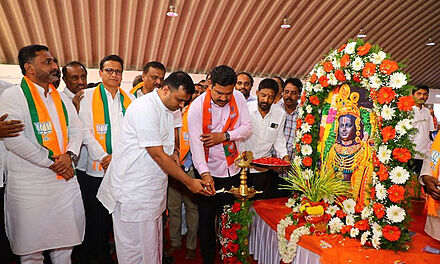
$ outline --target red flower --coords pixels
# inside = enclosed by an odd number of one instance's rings
[[[398,69],[398,65],[395,61],[387,60],[383,60],[380,66],[380,71],[388,75],[389,75]]]
[[[387,126],[382,129],[383,142],[386,143],[388,140],[393,139],[395,138],[395,134],[396,132],[394,128],[390,126]]]
[[[378,91],[377,96],[377,101],[381,104],[388,104],[393,100],[395,99],[395,91],[390,87],[383,87]]]
[[[231,252],[234,253],[238,252],[239,246],[239,245],[235,243],[229,242],[227,245],[228,252],[229,251]]]
[[[346,79],[345,75],[343,71],[339,69],[340,70],[336,70],[335,72],[335,76],[337,80],[341,81],[345,81]]]
[[[327,75],[321,75],[323,76],[319,77],[319,81],[322,87],[327,87],[329,86],[328,79],[326,76]]]
[[[336,212],[336,216],[339,218],[343,218],[347,216],[347,214],[342,210],[337,210]]]
[[[345,54],[344,54],[340,60],[341,69],[342,68],[347,67],[350,61],[349,55]]]
[[[370,43],[366,43],[366,44],[357,48],[357,54],[362,56],[368,54],[368,53],[371,48],[372,47]]]
[[[315,121],[315,119],[313,115],[311,114],[307,114],[305,118],[305,122],[309,124],[309,125],[313,125],[313,124]]]
[[[300,148],[300,144],[296,144],[296,151],[299,152],[300,152],[301,146]]]
[[[365,220],[361,220],[357,222],[356,222],[354,227],[362,231],[367,230],[368,230],[370,226],[369,225],[368,219],[363,219]]]
[[[301,126],[303,122],[302,119],[297,119],[296,122],[296,128],[299,129],[300,129]]]
[[[382,230],[383,235],[387,240],[392,241],[396,241],[400,238],[401,234],[401,229],[400,231],[399,227],[395,226],[386,225]]]
[[[242,227],[241,224],[237,223],[232,223],[231,225],[231,229],[235,231],[236,231]]]
[[[389,177],[389,175],[387,167],[383,164],[381,163],[379,166],[379,171],[377,173],[378,176],[380,181],[384,181],[388,179]]]
[[[320,102],[317,96],[314,95],[309,98],[310,103],[312,103],[314,105],[319,105]]]
[[[348,226],[343,226],[340,231],[342,235],[343,234],[346,234],[350,232],[352,228],[352,226],[350,225],[346,225]]]
[[[415,102],[413,97],[411,96],[403,96],[401,97],[400,97],[397,103],[398,109],[402,111],[412,111],[412,107],[414,106]]]
[[[333,70],[333,66],[331,62],[324,62],[323,65],[325,73],[326,71],[327,73],[332,71]]]
[[[397,185],[392,185],[388,190],[389,197],[390,201],[397,203],[400,203],[404,198],[405,188],[401,186]]]
[[[359,73],[357,73],[353,75],[353,80],[359,83],[360,83],[360,77]]]
[[[305,102],[306,98],[306,92],[304,91],[301,96],[301,103],[303,104]]]
[[[302,162],[304,166],[309,167],[312,165],[312,159],[309,155],[308,157],[305,157]]]
[[[361,203],[357,203],[355,206],[355,212],[359,213],[362,212],[362,211],[364,208],[363,204]]]
[[[317,81],[317,76],[315,73],[311,76],[310,80],[313,84],[314,83]]]
[[[310,233],[314,234],[313,233],[315,232],[315,228],[312,224],[309,228]]]
[[[241,210],[241,206],[239,202],[238,204],[237,202],[233,204],[231,211],[234,213],[236,213],[240,211]]]
[[[312,136],[309,134],[304,134],[302,138],[301,137],[301,141],[305,144],[311,144],[312,140]]]
[[[237,233],[236,231],[231,229],[232,228],[224,228],[222,234],[223,232],[223,236],[233,241],[237,239],[238,238]]]
[[[371,188],[371,190],[370,197],[371,201],[375,200],[375,188]]]
[[[363,77],[367,78],[371,76],[375,73],[376,65],[372,63],[368,62],[369,63],[366,63],[363,69],[362,74]]]
[[[393,157],[394,159],[399,161],[400,162],[408,162],[411,158],[411,154],[409,150],[405,148],[395,148],[393,151]]]
[[[373,159],[373,163],[374,167],[378,167],[380,163],[380,162],[377,156],[376,152],[374,152],[372,157]]]
[[[242,262],[238,260],[239,259],[235,256],[230,256],[232,257],[228,257],[224,259],[224,263],[227,264],[242,264]]]
[[[374,205],[373,203],[373,210],[377,218],[379,219],[383,218],[383,217],[385,214],[385,209],[384,205],[379,203],[375,203]]]
[[[345,49],[345,48],[347,45],[348,44],[343,44],[338,50],[338,52],[340,52]]]
[[[377,100],[377,91],[373,89],[371,89],[370,92],[370,96],[372,100]]]

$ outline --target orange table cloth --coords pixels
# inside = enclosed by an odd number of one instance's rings
[[[440,248],[440,242],[427,235],[423,230],[426,216],[412,216],[413,220],[411,223],[410,230],[416,232],[412,240],[412,245],[409,251],[405,252],[396,252],[389,250],[378,250],[362,246],[359,240],[349,238],[345,238],[341,235],[324,234],[320,235],[311,235],[303,236],[298,243],[298,245],[311,251],[321,256],[321,263],[325,264],[342,263],[382,263],[386,264],[411,263],[440,263],[440,255],[433,254],[422,251],[423,248],[428,245],[436,248]],[[276,232],[277,224],[292,210],[285,206],[287,198],[254,201],[253,206],[258,215]],[[286,234],[289,238],[295,228],[292,226],[286,229]],[[330,248],[322,248],[320,245],[322,240],[333,246]]]

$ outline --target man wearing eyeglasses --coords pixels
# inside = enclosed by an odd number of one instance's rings
[[[119,86],[122,80],[123,66],[123,60],[117,55],[109,55],[101,60],[99,73],[103,83],[92,89],[88,89],[84,91],[84,97],[80,104],[79,116],[83,124],[83,132],[84,140],[83,144],[87,147],[89,156],[85,176],[79,178],[85,207],[86,217],[86,232],[84,242],[84,246],[86,253],[86,260],[80,260],[84,263],[89,263],[92,259],[100,263],[113,263],[110,257],[108,240],[109,224],[110,219],[107,211],[97,199],[96,194],[105,173],[112,159],[112,151],[119,139],[121,132],[123,117],[128,106],[135,98],[133,95],[124,92]]]

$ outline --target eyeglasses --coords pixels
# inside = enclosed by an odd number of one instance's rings
[[[122,75],[122,70],[110,68],[106,68],[102,70],[106,73],[106,74],[111,75],[114,73],[119,76]]]

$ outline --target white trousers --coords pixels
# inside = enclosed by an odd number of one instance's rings
[[[50,258],[53,264],[70,264],[71,262],[71,254],[73,247],[64,247],[66,248],[62,248],[50,250]],[[41,252],[36,252],[31,254],[25,255],[20,256],[20,262],[23,264],[42,264],[44,260],[43,251],[39,251]]]
[[[163,232],[162,215],[158,219],[135,222],[121,221],[121,216],[120,203],[117,203],[114,213],[112,214],[115,239],[116,252],[118,261],[118,263],[131,264],[162,264],[163,237]]]

